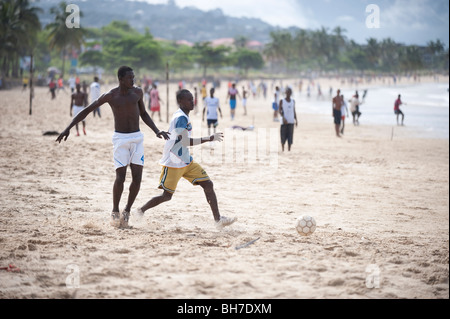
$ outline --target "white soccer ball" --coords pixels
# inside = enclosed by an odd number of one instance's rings
[[[312,234],[315,231],[316,227],[316,222],[314,218],[310,216],[306,215],[304,215],[297,218],[296,225],[296,229],[299,234],[303,236],[308,236]]]

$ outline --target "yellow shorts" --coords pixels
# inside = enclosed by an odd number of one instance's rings
[[[163,166],[160,178],[159,188],[167,191],[173,194],[175,191],[179,180],[183,177],[187,180],[194,185],[198,185],[199,182],[207,181],[211,180],[204,169],[196,162],[192,161],[189,165],[183,168],[175,168],[167,167]]]

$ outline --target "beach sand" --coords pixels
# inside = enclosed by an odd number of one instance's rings
[[[31,117],[29,111],[28,93],[17,89],[0,92],[0,204],[0,268],[13,263],[21,272],[0,270],[0,298],[198,298],[283,299],[306,298],[449,298],[449,140],[411,138],[406,128],[386,126],[353,125],[348,120],[344,138],[336,139],[331,116],[302,113],[302,106],[297,106],[299,126],[295,129],[293,151],[282,153],[278,141],[279,124],[272,121],[271,90],[267,100],[249,98],[248,115],[244,117],[239,101],[235,121],[230,122],[224,83],[215,96],[220,97],[224,118],[219,120],[219,130],[226,132],[223,144],[197,146],[193,151],[194,159],[201,164],[213,180],[222,215],[239,218],[229,229],[217,230],[202,190],[182,179],[172,200],[146,212],[143,222],[139,225],[130,219],[131,229],[115,229],[108,224],[112,205],[112,187],[115,176],[112,158],[113,117],[108,105],[102,106],[103,118],[87,117],[87,136],[76,137],[74,127],[67,141],[55,144],[56,136],[43,136],[44,131],[61,131],[70,123],[69,96],[62,92],[52,102],[46,88],[37,88]],[[161,168],[158,163],[164,144],[141,121],[145,139],[145,165],[141,189],[133,208],[139,207],[152,197],[161,193],[157,188]],[[302,237],[295,230],[295,218],[304,214],[314,216],[318,227],[311,236]],[[199,115],[192,114],[194,137],[207,136],[207,130]],[[124,208],[131,176],[128,171],[120,208]],[[231,125],[254,126],[254,132],[230,130]],[[171,113],[175,111],[175,86],[171,87]],[[231,136],[244,143],[244,152],[231,142]],[[164,84],[159,87],[162,99],[166,102],[166,89]],[[253,147],[255,140],[260,145],[256,154],[246,150]],[[168,124],[154,119],[160,129],[167,130]],[[255,239],[259,240],[241,249],[235,248]],[[163,104],[163,120],[167,119]]]

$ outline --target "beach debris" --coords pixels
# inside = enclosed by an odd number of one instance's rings
[[[55,131],[47,131],[43,132],[43,135],[46,136],[55,136],[60,134],[59,132]]]
[[[8,272],[21,272],[20,268],[16,267],[14,264],[10,264],[6,267],[0,267],[0,270],[6,270]]]
[[[256,128],[252,125],[248,127],[246,127],[235,125],[231,127],[234,130],[239,129],[237,130],[248,131],[252,131]]]
[[[259,237],[255,239],[241,245],[235,247],[236,250],[238,250],[246,247],[254,243],[261,238]]]

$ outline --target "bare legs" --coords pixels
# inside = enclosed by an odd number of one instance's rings
[[[83,132],[85,136],[86,134],[86,129],[85,131],[86,125],[85,121],[82,121]],[[77,122],[76,126],[77,136],[81,135],[79,133],[79,127]]]
[[[211,208],[215,221],[219,221],[220,217],[219,209],[218,206],[217,199],[213,186],[213,182],[209,180],[210,181],[200,182],[199,185],[203,188],[207,201]]]
[[[162,122],[161,116],[161,112],[159,111],[157,111],[159,116],[159,121]],[[152,111],[151,118],[153,119],[155,111]]]
[[[404,125],[404,116],[403,112],[399,111],[397,114],[397,125],[399,125],[399,117],[401,114],[402,118],[401,121],[401,125]]]
[[[335,128],[336,134],[337,137],[341,137],[340,134],[340,124],[335,124]]]
[[[203,188],[207,201],[211,208],[215,221],[220,221],[220,215],[217,200],[212,181],[204,181],[197,184]],[[163,203],[171,200],[173,194],[165,190],[160,196],[156,196],[149,200],[146,204],[142,206],[141,210],[144,212],[147,210],[159,205]]]
[[[131,171],[132,175],[132,181],[130,185],[129,190],[128,200],[124,210],[127,212],[129,212],[139,192],[141,183],[142,177],[143,166],[132,164],[130,164]],[[113,212],[119,212],[119,205],[121,197],[123,192],[124,184],[126,176],[127,166],[116,169],[116,179],[114,183],[113,190]]]
[[[340,133],[343,134],[344,134],[345,125],[345,121],[343,118],[341,121],[341,128]]]

